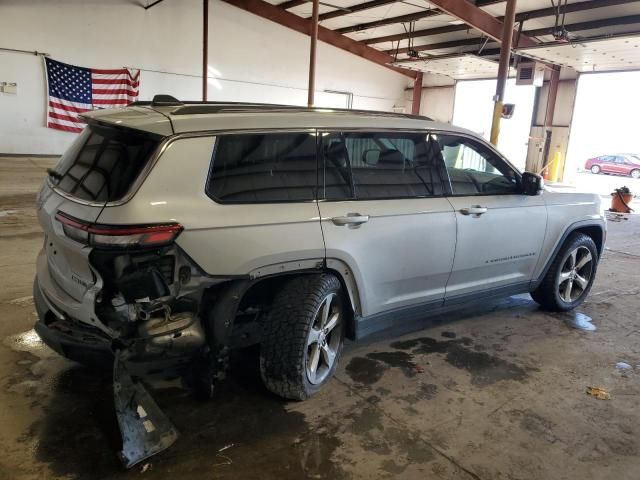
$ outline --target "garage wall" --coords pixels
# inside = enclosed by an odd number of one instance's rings
[[[143,68],[140,99],[150,99],[155,93],[167,93],[182,99],[201,99],[201,0],[166,1],[146,11],[141,7],[143,0],[29,0],[8,0],[2,2],[0,21],[0,47],[47,52],[56,60],[87,67],[107,68],[130,67]],[[215,0],[210,4],[209,100],[250,101],[306,105],[309,37]],[[42,57],[0,51],[0,82],[18,82],[18,95],[0,93],[0,153],[60,154],[75,135],[45,128],[45,83]],[[408,78],[321,42],[318,47],[316,93],[318,106],[346,106],[346,95],[324,93],[324,89],[353,92],[353,108],[391,110],[397,105],[402,107]]]

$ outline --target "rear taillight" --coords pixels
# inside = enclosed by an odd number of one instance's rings
[[[74,240],[87,245],[101,247],[153,247],[165,245],[173,242],[183,229],[181,225],[177,223],[153,225],[124,226],[92,224],[79,220],[59,211],[55,217],[62,225],[65,235]]]

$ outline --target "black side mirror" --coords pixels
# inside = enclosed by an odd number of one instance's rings
[[[543,192],[544,188],[544,180],[542,176],[534,173],[528,172],[524,172],[521,177],[522,187],[523,194],[533,196],[539,195]]]

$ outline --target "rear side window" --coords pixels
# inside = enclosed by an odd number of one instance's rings
[[[328,200],[361,199],[413,198],[444,195],[443,183],[446,173],[438,144],[431,141],[426,133],[400,132],[347,132],[329,134],[323,137],[324,181],[322,186],[324,198]]]
[[[160,137],[136,131],[91,124],[83,131],[72,145],[65,153],[58,164],[50,175],[50,179],[57,188],[79,199],[96,202],[107,202],[120,200],[124,197],[149,161],[152,154],[160,142]]]
[[[214,199],[222,203],[261,203],[307,201],[315,199],[317,172],[316,149],[316,136],[309,133],[288,133],[284,134],[239,134],[218,136],[211,171],[207,186],[207,193]]]

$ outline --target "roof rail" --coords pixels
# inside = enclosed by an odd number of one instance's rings
[[[212,102],[192,104],[186,101],[186,104],[172,111],[170,115],[189,115],[223,113],[241,113],[245,112],[262,113],[293,112],[301,113],[320,112],[368,115],[390,117],[414,119],[432,121],[432,119],[424,116],[401,113],[381,111],[332,108],[300,107],[302,106],[267,104],[255,104],[236,102]]]
[[[173,106],[178,107],[171,111],[170,115],[188,115],[226,113],[259,112],[271,113],[280,112],[325,112],[393,117],[433,121],[432,119],[424,116],[393,112],[369,110],[359,110],[335,108],[306,107],[291,105],[245,102],[221,101],[180,101],[169,95],[155,95],[152,101],[142,101],[134,102],[129,106]]]

